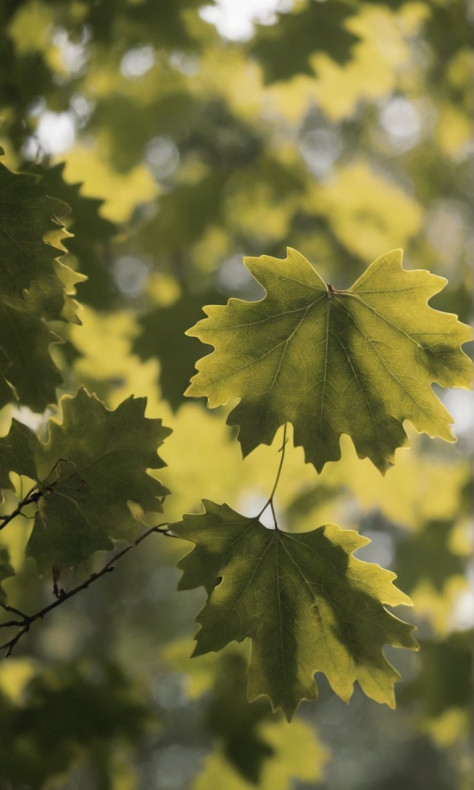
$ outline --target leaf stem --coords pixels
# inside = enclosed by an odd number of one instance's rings
[[[10,656],[14,648],[23,635],[27,633],[34,622],[45,617],[50,612],[89,586],[103,576],[115,569],[115,563],[135,548],[152,533],[159,533],[169,537],[177,537],[167,529],[168,522],[150,528],[130,544],[110,558],[100,570],[91,574],[85,581],[68,591],[59,590],[56,599],[50,604],[32,614],[28,615],[13,607],[4,604],[0,604],[5,611],[15,613],[19,619],[0,623],[0,628],[18,627],[20,629],[15,636],[0,646],[0,650],[6,650],[6,657]]]
[[[258,514],[257,519],[259,519],[265,510],[270,506],[272,513],[276,530],[279,530],[273,503],[274,496],[280,479],[285,455],[286,444],[288,440],[287,437],[287,423],[285,422],[283,430],[283,434],[282,445],[279,452],[281,452],[281,456],[275,480],[270,496],[264,506]]]

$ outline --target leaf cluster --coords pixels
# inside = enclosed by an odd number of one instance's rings
[[[354,790],[376,783],[379,787],[463,784],[469,633],[461,634],[466,554],[465,434],[445,452],[411,430],[452,441],[450,405],[437,387],[466,386],[470,367],[460,348],[470,335],[450,312],[466,320],[471,310],[466,258],[469,247],[468,161],[471,130],[471,47],[464,3],[302,1],[255,26],[248,42],[231,42],[207,20],[220,12],[206,0],[72,3],[49,0],[7,0],[0,6],[0,109],[5,166],[0,167],[0,483],[4,492],[0,513],[0,627],[8,660],[0,668],[1,785],[130,788],[157,783],[174,787],[285,790],[295,782],[319,783],[326,764],[328,786]],[[189,662],[187,633],[204,590],[172,597],[181,539],[195,546],[179,563],[182,589],[205,588],[194,661]],[[389,645],[414,647],[411,629],[386,607],[409,602],[380,562],[413,599],[421,652],[391,651]],[[198,339],[210,346],[187,393],[227,409],[229,424],[182,397],[199,354]],[[392,707],[398,671],[412,682],[399,687],[397,714],[364,700],[358,688]],[[179,637],[184,648],[165,669],[156,647]],[[319,699],[289,726],[264,697],[290,717],[301,698]],[[58,152],[55,128],[69,127],[70,149]],[[331,763],[314,730],[316,720],[337,758]],[[166,727],[150,736],[145,730],[158,711]],[[146,680],[138,695],[128,678],[138,673]],[[235,646],[246,641],[250,668]],[[405,269],[398,253],[380,254],[403,245]]]

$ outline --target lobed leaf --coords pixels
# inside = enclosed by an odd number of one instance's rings
[[[60,200],[50,197],[35,176],[13,173],[0,163],[0,312],[1,360],[0,407],[15,399],[41,413],[49,403],[56,401],[56,389],[62,379],[50,355],[49,346],[60,339],[47,326],[46,321],[59,319],[80,324],[77,316],[77,304],[74,298],[75,286],[83,277],[58,260],[65,250],[60,241],[67,235],[61,220],[69,213],[69,207]]]
[[[29,303],[33,308],[39,306],[45,318],[49,320],[64,319],[78,322],[75,312],[77,306],[72,297],[76,283],[85,278],[57,260],[65,251],[61,241],[70,234],[65,231],[63,220],[70,212],[69,206],[59,199],[49,196],[45,188],[35,175],[13,173],[0,163],[0,261],[0,296],[9,301],[20,299]]]
[[[339,291],[325,284],[308,261],[298,252],[289,248],[286,260],[266,256],[245,259],[246,266],[267,293],[263,299],[254,303],[231,298],[226,306],[205,307],[207,316],[186,333],[214,347],[215,351],[197,363],[198,371],[185,394],[194,397],[208,396],[209,407],[218,406],[237,396],[241,401],[229,414],[228,424],[239,426],[239,439],[245,456],[261,443],[270,444],[278,428],[287,421],[293,423],[295,444],[303,446],[306,458],[320,473],[326,462],[340,459],[340,434],[350,434],[359,457],[368,457],[383,474],[393,461],[394,450],[408,442],[402,421],[410,419],[416,430],[454,442],[450,426],[454,420],[431,390],[433,381],[446,387],[470,387],[471,363],[459,346],[471,338],[471,330],[453,315],[433,310],[426,302],[444,286],[446,280],[423,270],[408,271],[402,268],[402,250],[392,251],[375,260],[349,290]]]
[[[9,304],[0,302],[0,326],[1,346],[0,351],[4,361],[1,371],[3,375],[0,391],[0,408],[15,399],[37,412],[42,412],[47,405],[56,401],[56,388],[62,383],[62,378],[50,355],[49,348],[51,344],[59,341],[59,337],[49,329],[45,321],[33,312],[23,303]]]
[[[136,503],[145,511],[161,512],[163,498],[169,492],[159,481],[146,474],[147,470],[165,466],[156,451],[171,431],[158,419],[151,420],[144,417],[146,399],[131,397],[121,403],[115,411],[110,411],[95,397],[80,389],[75,397],[64,396],[61,401],[62,423],[50,419],[48,441],[42,444],[30,429],[14,420],[9,435],[0,440],[0,461],[4,467],[37,481],[38,507],[31,536],[27,548],[27,553],[35,558],[42,570],[55,565],[62,569],[78,564],[97,550],[112,548],[111,538],[133,540],[137,525],[128,503]],[[9,487],[9,481],[2,479],[3,487]]]
[[[301,699],[316,699],[318,691],[313,673],[320,671],[326,675],[333,690],[345,701],[350,700],[356,680],[367,695],[377,701],[395,707],[393,686],[399,675],[382,654],[383,645],[390,644],[396,647],[416,648],[411,626],[389,613],[384,605],[411,604],[410,599],[393,585],[395,574],[354,558],[353,552],[370,541],[351,530],[344,530],[334,525],[326,525],[309,532],[291,534],[266,528],[255,518],[244,517],[226,506],[204,501],[205,513],[187,516],[169,527],[177,536],[195,543],[195,548],[181,560],[178,567],[184,572],[178,588],[187,589],[204,586],[209,598],[197,618],[202,627],[196,637],[195,655],[220,650],[231,641],[253,640],[249,668],[248,693],[251,700],[267,694],[274,709],[281,708],[289,720]]]

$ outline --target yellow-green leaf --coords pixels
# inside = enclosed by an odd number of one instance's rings
[[[207,396],[210,408],[226,403],[230,398],[239,397],[241,402],[231,411],[227,423],[239,426],[239,439],[245,456],[261,443],[270,444],[278,428],[287,421],[293,423],[295,444],[303,446],[306,459],[320,472],[326,462],[340,459],[340,434],[350,434],[359,457],[369,457],[382,473],[392,462],[395,449],[408,442],[402,421],[409,419],[417,430],[452,442],[451,416],[431,390],[433,385],[469,387],[471,364],[459,346],[471,338],[470,330],[453,315],[433,310],[426,302],[444,286],[445,279],[423,270],[406,271],[402,266],[402,252],[397,249],[375,260],[349,290],[340,291],[325,283],[301,254],[289,248],[286,260],[264,256],[244,260],[248,269],[266,290],[266,297],[254,303],[231,298],[226,306],[205,307],[206,317],[187,332],[216,349],[197,364],[198,372],[187,391],[187,396]]]

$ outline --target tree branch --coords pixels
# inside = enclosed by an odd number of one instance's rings
[[[168,537],[177,537],[167,529],[167,522],[149,529],[132,543],[117,553],[97,572],[92,573],[85,581],[68,591],[61,590],[57,591],[57,598],[50,604],[30,615],[0,602],[0,607],[8,612],[12,612],[17,615],[19,619],[0,623],[0,629],[14,627],[20,628],[14,637],[0,645],[0,650],[6,650],[6,657],[10,656],[17,643],[29,630],[32,624],[38,620],[43,618],[52,611],[83,590],[87,589],[93,582],[115,569],[116,562],[135,548],[152,533],[159,533]]]
[[[15,517],[22,514],[23,509],[27,506],[31,504],[37,503],[40,498],[46,493],[47,489],[44,490],[38,489],[36,484],[18,504],[14,511],[7,515],[0,516],[0,531],[4,529]]]

